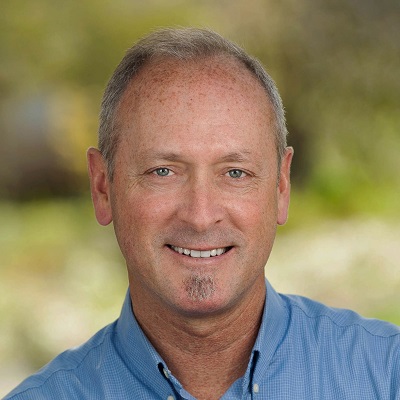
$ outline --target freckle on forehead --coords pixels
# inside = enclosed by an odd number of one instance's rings
[[[244,96],[245,90],[238,91],[238,85],[242,86],[242,89],[248,88],[247,92],[260,92],[265,96],[264,90],[254,76],[243,66],[237,61],[230,58],[219,56],[199,60],[179,61],[171,59],[166,59],[154,62],[144,67],[132,81],[127,91],[130,97],[129,102],[133,101],[132,94],[135,99],[136,106],[147,100],[156,101],[161,104],[168,100],[184,101],[189,102],[193,98],[182,98],[182,89],[187,89],[189,86],[196,89],[196,96],[206,96],[210,90],[209,83],[213,82],[216,88],[225,89],[227,92],[234,91],[238,97]],[[171,89],[173,84],[175,89]]]
[[[197,160],[201,163],[214,163],[228,152],[241,152],[245,149],[252,153],[252,157],[263,160],[273,147],[274,134],[273,127],[273,112],[265,90],[255,76],[236,60],[222,56],[196,61],[179,61],[172,59],[157,60],[147,65],[133,78],[123,96],[118,111],[118,119],[120,134],[128,157],[134,157],[137,161],[147,157],[153,160],[162,152],[170,152],[188,160]],[[203,154],[206,148],[206,154],[200,159],[199,154]],[[263,165],[263,161],[257,160],[258,164]]]
[[[124,138],[141,137],[139,146],[149,146],[149,141],[142,138],[150,138],[162,131],[164,136],[174,125],[176,132],[175,140],[180,136],[185,137],[189,131],[195,136],[203,129],[208,129],[208,140],[214,140],[217,134],[219,138],[225,129],[225,139],[229,141],[227,125],[240,127],[240,133],[255,129],[263,135],[267,132],[272,132],[273,116],[272,108],[264,89],[256,77],[235,59],[219,56],[199,60],[181,61],[173,59],[162,59],[154,61],[144,67],[132,80],[123,96],[118,110],[120,131],[129,133]],[[214,124],[224,128],[213,129]]]

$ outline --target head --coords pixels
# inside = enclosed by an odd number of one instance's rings
[[[120,138],[116,117],[121,98],[131,80],[147,65],[156,59],[174,59],[178,61],[193,61],[205,59],[214,56],[225,56],[236,60],[254,75],[264,89],[267,97],[273,109],[275,138],[279,166],[286,148],[287,131],[284,110],[278,90],[274,82],[258,60],[250,56],[239,46],[216,33],[207,29],[186,28],[180,29],[166,29],[158,30],[137,42],[135,46],[129,49],[125,56],[117,67],[107,85],[103,98],[101,106],[99,130],[99,148],[107,164],[109,178],[112,179],[114,170],[114,158]]]
[[[92,193],[97,219],[103,226],[113,221],[117,239],[126,260],[134,310],[140,313],[141,307],[187,315],[200,315],[223,312],[264,298],[264,268],[272,248],[277,225],[286,222],[290,191],[289,174],[292,150],[285,145],[286,131],[281,101],[274,85],[259,63],[244,53],[241,49],[212,32],[193,29],[159,31],[142,40],[129,51],[112,77],[103,100],[100,133],[100,151],[89,149],[88,156]]]

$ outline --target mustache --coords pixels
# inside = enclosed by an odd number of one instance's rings
[[[206,246],[210,245],[219,247],[223,247],[237,245],[243,243],[244,239],[243,235],[238,231],[232,228],[213,228],[203,232],[199,232],[190,227],[187,226],[183,227],[179,227],[169,228],[168,230],[157,236],[157,240],[167,244],[178,245],[182,247],[189,247],[197,244],[198,245]]]

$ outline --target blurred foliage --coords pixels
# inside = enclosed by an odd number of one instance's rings
[[[0,319],[1,323],[0,340],[0,398],[7,383],[7,379],[21,379],[25,372],[29,374],[40,367],[62,350],[81,343],[97,330],[117,317],[127,286],[126,272],[111,227],[100,230],[95,222],[89,199],[66,199],[29,202],[24,204],[4,202],[0,203],[0,215],[2,222],[0,229],[0,262],[1,268],[0,291]]]

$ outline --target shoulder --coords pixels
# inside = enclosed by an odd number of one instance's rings
[[[301,348],[300,352],[306,359],[325,363],[334,369],[339,365],[342,373],[346,370],[350,373],[365,371],[365,377],[381,382],[395,382],[400,383],[400,327],[390,323],[375,319],[365,318],[353,311],[349,310],[329,307],[318,302],[299,296],[282,296],[289,311],[290,319],[287,336],[290,347]]]
[[[288,311],[289,319],[286,334],[276,355],[278,360],[292,366],[301,366],[302,376],[298,378],[303,380],[304,374],[314,380],[319,376],[321,387],[347,391],[357,398],[369,398],[375,393],[380,393],[379,398],[397,398],[400,394],[400,328],[390,323],[374,319],[365,318],[353,311],[345,309],[332,308],[315,301],[299,296],[290,296],[280,295]]]
[[[104,365],[104,356],[112,351],[113,343],[113,336],[115,332],[115,323],[107,326],[98,332],[90,339],[80,346],[63,352],[36,373],[26,379],[3,399],[6,400],[41,399],[70,399],[72,393],[76,393],[74,398],[81,398],[76,392],[83,390],[82,385],[83,380],[90,380],[96,369],[99,365],[99,359]],[[72,390],[68,393],[65,393],[65,386]]]
[[[292,317],[292,322],[296,322],[315,329],[323,328],[330,331],[341,332],[354,330],[359,334],[363,333],[367,336],[379,338],[389,338],[400,341],[400,327],[385,321],[370,318],[366,318],[351,310],[338,308],[329,307],[321,303],[301,296],[287,295],[280,295],[290,312]]]

